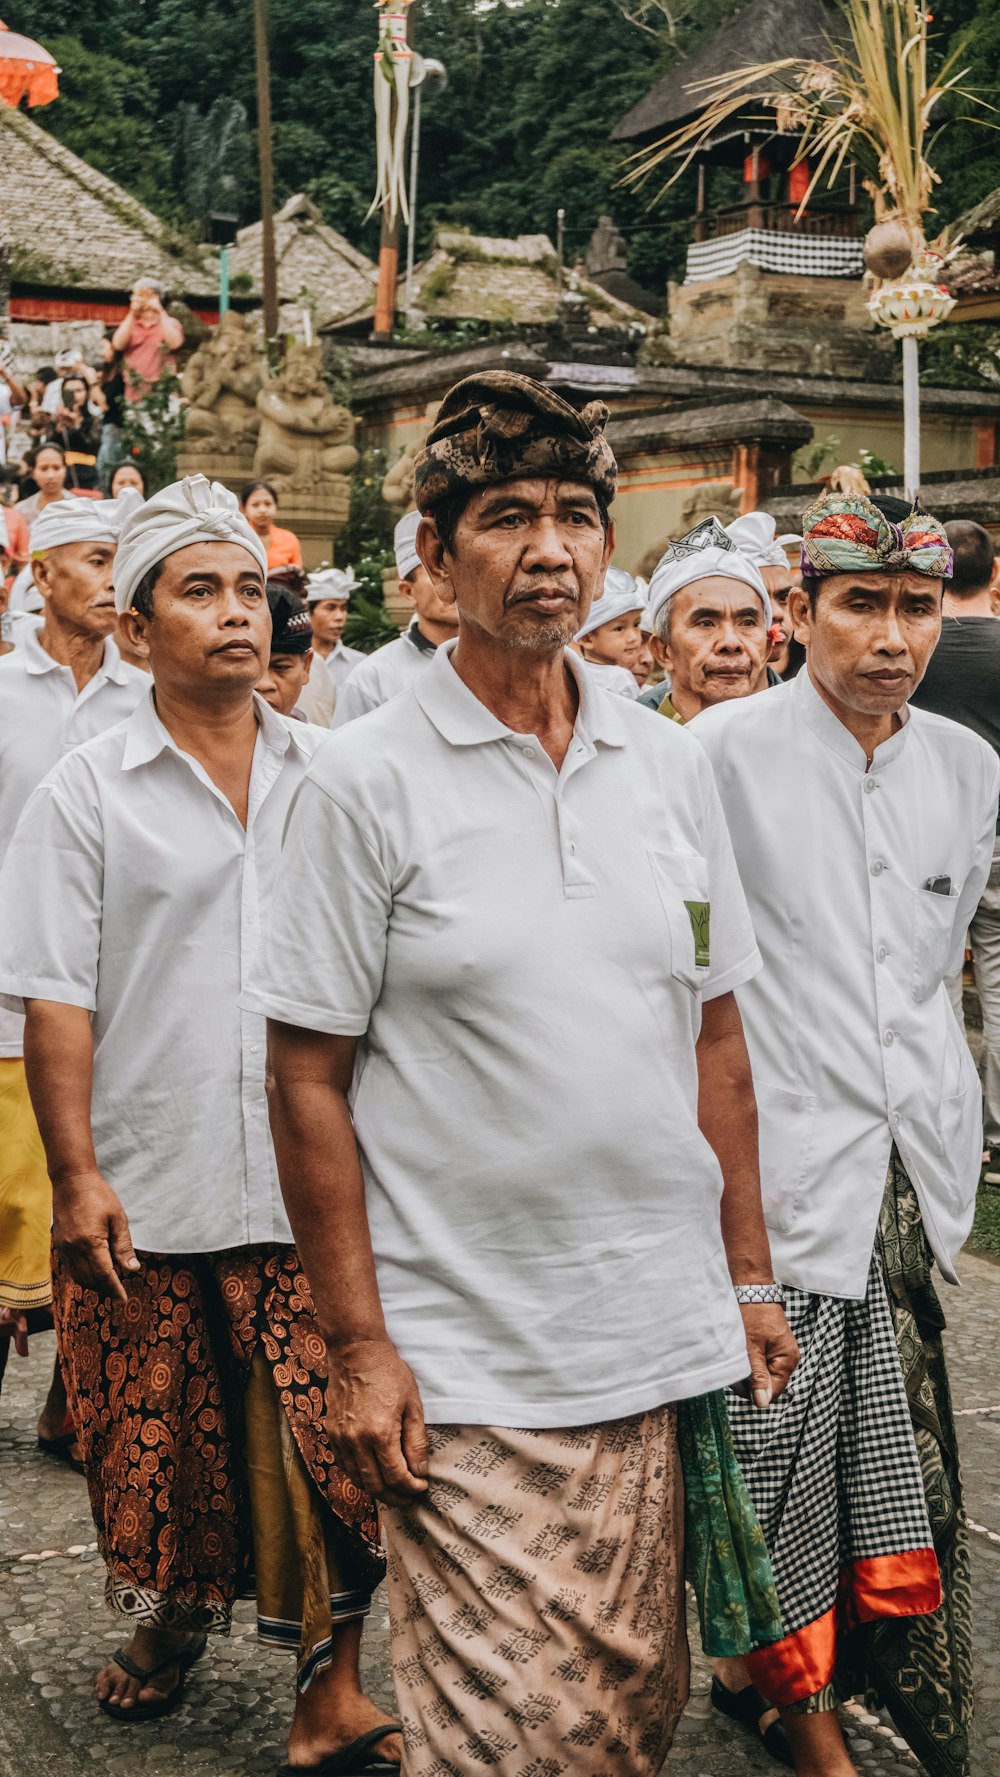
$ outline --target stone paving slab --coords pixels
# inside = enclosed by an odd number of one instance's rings
[[[52,1337],[35,1339],[27,1363],[12,1356],[0,1402],[0,1777],[104,1777],[179,1777],[188,1772],[214,1777],[271,1777],[283,1759],[293,1682],[291,1659],[255,1643],[252,1606],[239,1605],[231,1638],[214,1640],[192,1675],[181,1707],[167,1719],[124,1729],[100,1714],[92,1698],[92,1672],[122,1638],[102,1604],[102,1576],[83,1480],[35,1451],[35,1421],[52,1365]],[[980,1528],[973,1536],[978,1708],[974,1777],[998,1777],[1000,1763],[1000,1268],[966,1255],[961,1262],[963,1291],[945,1290],[949,1348],[960,1425],[969,1517]],[[693,1628],[693,1694],[664,1777],[774,1777],[779,1768],[744,1733],[709,1710],[707,1669]],[[845,1718],[860,1771],[887,1777],[920,1771],[915,1762],[893,1739],[891,1726],[852,1707]],[[366,1630],[362,1662],[366,1687],[387,1709],[392,1707],[386,1604],[379,1594]]]

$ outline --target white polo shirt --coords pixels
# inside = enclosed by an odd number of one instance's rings
[[[424,672],[438,650],[421,634],[415,617],[402,636],[364,657],[338,689],[336,706],[331,727],[337,729],[386,703],[413,684]]]
[[[748,1371],[743,1330],[729,1278],[719,1225],[720,1166],[697,1126],[696,1042],[702,1001],[748,981],[760,964],[712,776],[701,751],[684,733],[594,686],[573,656],[566,657],[581,691],[574,740],[559,774],[534,735],[512,733],[463,685],[444,645],[409,692],[334,737],[313,762],[289,823],[270,929],[243,1004],[298,1027],[362,1037],[352,1097],[378,1281],[391,1337],[415,1372],[430,1420],[549,1428],[621,1417],[734,1382]]]
[[[199,763],[181,751],[158,719],[147,678],[147,695],[127,721],[66,757],[31,796],[0,876],[0,996],[17,1011],[31,996],[82,1007],[93,1013],[94,1069],[92,1120],[98,1167],[124,1203],[136,1248],[154,1252],[201,1252],[290,1239],[267,1127],[264,1020],[240,1008],[239,995],[269,906],[285,819],[313,752],[329,740],[329,733],[276,715],[258,698],[259,732],[252,766],[247,830]]]
[[[0,864],[11,841],[19,818],[31,792],[67,752],[124,719],[149,687],[149,677],[123,661],[112,638],[106,639],[101,667],[80,693],[71,668],[58,663],[42,647],[35,622],[26,618],[18,627],[16,650],[0,658]],[[23,1049],[23,1018],[0,1008],[0,1058],[20,1057]]]
[[[989,875],[995,837],[1000,768],[991,747],[964,727],[912,707],[901,730],[877,749],[869,772],[862,748],[828,707],[804,669],[791,683],[705,711],[687,726],[712,761],[765,966],[738,994],[753,1065],[760,1124],[762,1189],[776,1276],[800,1289],[863,1299],[893,1141],[918,1195],[929,1240],[945,1277],[955,1281],[952,1262],[971,1226],[982,1145],[981,1099],[976,1071],[942,983],[961,958],[967,928]],[[950,877],[951,895],[932,894],[925,885],[934,876]]]
[[[302,690],[296,707],[309,723],[325,728],[330,726],[337,698],[336,685],[326,660],[314,651],[310,667],[309,678]]]

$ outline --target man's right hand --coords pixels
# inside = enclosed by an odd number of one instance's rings
[[[420,1395],[412,1373],[388,1338],[328,1345],[327,1423],[337,1460],[349,1479],[365,1491],[387,1503],[404,1508],[427,1491],[427,1438]]]
[[[59,1180],[54,1186],[53,1244],[76,1283],[125,1302],[128,1298],[121,1278],[140,1269],[133,1247],[127,1217],[120,1200],[100,1174],[96,1171]]]

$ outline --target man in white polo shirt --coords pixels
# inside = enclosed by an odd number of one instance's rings
[[[786,1636],[746,1661],[753,1681],[781,1709],[799,1771],[834,1777],[853,1771],[835,1713],[838,1697],[870,1686],[884,1699],[901,1734],[934,1777],[966,1772],[971,1670],[968,1579],[955,1434],[940,1335],[944,1322],[930,1276],[933,1259],[949,1282],[971,1223],[981,1153],[980,1095],[975,1070],[944,986],[991,868],[1000,774],[994,751],[974,733],[907,704],[936,645],[951,553],[942,525],[899,502],[830,494],[804,515],[803,589],[789,593],[790,620],[807,649],[807,670],[767,694],[708,710],[691,725],[713,766],[766,967],[740,990],[760,1115],[762,1183],[774,1263],[804,1357],[789,1391],[765,1423],[733,1403],[733,1436],[772,1553]]]
[[[40,627],[29,626],[13,652],[0,659],[0,864],[30,793],[65,753],[128,716],[148,685],[144,675],[123,662],[111,635],[115,622],[112,569],[119,528],[131,504],[70,499],[50,503],[36,521],[32,543],[34,578],[43,610]],[[23,1063],[23,1018],[0,1008],[0,1115],[6,1135],[0,1155],[0,1315],[0,1379],[7,1360],[11,1327],[18,1324],[20,1333],[51,1326],[51,1191],[42,1146],[28,1096]],[[38,1424],[39,1445],[48,1453],[78,1465],[75,1434],[67,1422],[66,1396],[57,1360],[50,1391]]]
[[[0,877],[0,993],[27,1011],[25,1064],[54,1187],[55,1311],[107,1580],[106,1598],[131,1635],[96,1677],[99,1706],[123,1725],[173,1710],[208,1631],[227,1632],[233,1603],[254,1573],[261,1638],[298,1651],[298,1683],[288,1754],[298,1768],[395,1736],[392,1725],[359,1688],[360,1624],[382,1566],[373,1503],[337,1469],[323,1424],[324,1354],[281,1200],[266,1120],[264,1021],[239,1010],[239,996],[268,909],[284,821],[323,732],[275,714],[254,692],[271,644],[264,547],[225,488],[197,475],[160,492],[125,524],[114,569],[115,600],[134,652],[149,657],[153,683],[128,720],[63,759],[29,800]]]
[[[283,1190],[311,1278],[331,1364],[330,1423],[342,1462],[387,1503],[394,1676],[405,1728],[407,1777],[498,1769],[655,1777],[687,1692],[676,1406],[749,1377],[760,1411],[784,1385],[795,1358],[771,1275],[760,1207],[752,1091],[733,990],[756,973],[758,958],[709,769],[687,736],[595,686],[567,646],[582,625],[613,548],[614,465],[599,403],[579,413],[552,391],[512,372],[468,377],[446,396],[416,467],[422,564],[460,629],[408,691],[333,739],[312,764],[291,818],[268,937],[243,1003],[269,1017],[273,1126]]]
[[[344,643],[343,632],[347,620],[351,595],[359,587],[352,570],[325,566],[308,575],[306,595],[314,634],[314,654],[322,661],[334,684],[335,692],[339,692],[355,668],[367,658],[363,652]]]
[[[413,604],[415,614],[404,634],[380,648],[357,664],[339,693],[332,726],[336,729],[384,704],[410,685],[424,672],[439,645],[453,638],[457,629],[453,606],[443,599],[421,562],[416,549],[416,537],[421,515],[416,511],[404,516],[395,527],[394,544],[400,593]]]

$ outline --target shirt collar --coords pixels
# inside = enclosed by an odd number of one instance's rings
[[[183,758],[187,757],[157,716],[152,684],[149,691],[140,701],[126,723],[126,739],[122,762],[122,771],[130,770],[150,762],[166,749]],[[300,739],[292,724],[276,714],[265,701],[255,693],[254,698],[260,734],[265,746],[279,754],[284,754],[293,742],[301,751],[305,743],[304,736]]]
[[[477,745],[510,737],[515,732],[504,724],[476,697],[451,664],[451,656],[457,645],[456,637],[436,648],[434,659],[413,686],[413,691],[424,713],[447,741],[454,745]],[[580,702],[574,729],[581,738],[611,746],[624,746],[625,734],[614,696],[589,683],[585,668],[573,653],[567,649],[563,658],[577,685]]]
[[[20,645],[23,652],[25,670],[33,676],[40,676],[56,670],[68,670],[43,647],[40,640],[41,628],[32,628]],[[101,665],[96,676],[119,685],[128,683],[128,672],[114,639],[109,635],[105,640]]]
[[[406,638],[419,652],[432,654],[438,652],[438,645],[430,641],[422,632],[419,627],[419,618],[415,616],[411,621],[404,633]]]
[[[793,685],[803,719],[820,741],[847,763],[864,774],[867,769],[867,758],[863,748],[826,702],[814,684],[806,664],[795,678]],[[910,711],[905,705],[900,712],[901,728],[875,749],[872,769],[885,767],[900,754],[906,743]]]

